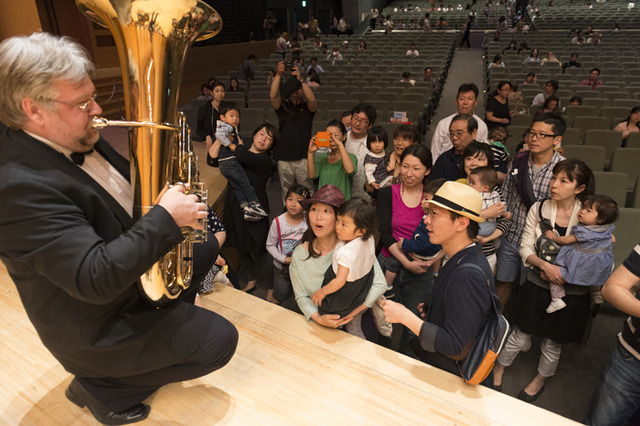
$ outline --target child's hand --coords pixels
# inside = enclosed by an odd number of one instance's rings
[[[321,303],[324,298],[325,298],[325,294],[323,293],[322,289],[318,290],[312,295],[312,301],[315,306],[321,306]]]
[[[380,188],[380,186],[377,182],[373,182],[369,185],[372,187],[377,190],[381,189]]]
[[[217,260],[216,258],[215,264],[219,266],[224,266],[226,263],[225,259],[218,255]]]
[[[290,265],[292,262],[292,257],[285,257],[284,262],[282,262],[286,265]]]
[[[511,220],[512,216],[513,216],[512,212],[506,211],[506,210],[502,213],[502,217],[506,219]]]
[[[554,241],[555,243],[556,237],[556,236],[552,230],[547,230],[545,233],[545,237],[546,237]]]
[[[310,141],[308,151],[309,153],[313,153],[317,151],[318,149],[318,147],[316,143],[316,136],[313,136]]]
[[[477,237],[472,240],[480,244],[484,244],[486,241],[486,237],[477,236]]]

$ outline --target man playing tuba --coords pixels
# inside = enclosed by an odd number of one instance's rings
[[[104,424],[123,424],[137,422],[147,417],[150,407],[140,402],[166,384],[197,378],[225,366],[235,352],[238,336],[236,328],[221,316],[193,305],[196,289],[212,265],[218,250],[216,238],[209,238],[207,244],[196,247],[193,285],[172,303],[157,310],[145,302],[137,287],[138,280],[167,250],[184,239],[180,227],[198,227],[208,208],[194,195],[186,195],[184,186],[176,185],[166,191],[151,210],[137,221],[133,222],[129,165],[92,127],[92,118],[102,112],[95,100],[95,88],[90,78],[94,68],[85,50],[69,38],[61,38],[44,33],[36,33],[30,36],[9,38],[0,44],[0,120],[9,127],[0,136],[0,255],[15,283],[26,311],[44,344],[66,370],[75,376],[65,395],[80,407],[88,406],[95,418]]]

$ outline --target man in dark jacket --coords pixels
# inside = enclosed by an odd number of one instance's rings
[[[445,182],[431,200],[425,202],[426,224],[431,244],[441,244],[449,259],[440,270],[433,287],[428,308],[423,320],[401,304],[390,301],[383,301],[383,307],[387,321],[404,325],[419,337],[419,345],[414,345],[414,350],[422,361],[459,376],[456,360],[464,359],[470,350],[472,345],[492,307],[491,298],[495,291],[491,269],[479,245],[472,243],[478,232],[479,223],[485,221],[479,217],[482,206],[482,197],[478,192],[466,185],[455,182]],[[465,267],[466,264],[477,264],[483,271],[470,267]],[[487,280],[489,280],[491,288],[487,288]]]
[[[97,420],[106,424],[123,424],[137,422],[147,417],[150,407],[141,402],[165,384],[197,378],[224,366],[234,353],[237,342],[237,331],[226,319],[193,304],[197,282],[177,300],[167,306],[156,309],[146,302],[137,287],[141,276],[171,248],[184,239],[180,227],[199,227],[198,220],[207,215],[207,207],[194,195],[186,195],[184,185],[177,185],[167,190],[147,213],[135,222],[132,217],[133,203],[128,164],[92,127],[92,119],[102,111],[95,100],[95,88],[89,76],[94,69],[86,51],[72,40],[35,32],[32,36],[10,38],[0,44],[0,120],[9,127],[0,138],[0,256],[16,286],[26,311],[44,345],[74,378],[65,395],[80,407],[88,407]],[[209,244],[194,249],[194,257],[204,259],[203,266],[195,262],[196,275],[202,279],[216,257],[218,248],[214,237]]]

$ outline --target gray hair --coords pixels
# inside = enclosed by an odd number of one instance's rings
[[[12,37],[0,43],[0,120],[10,127],[16,129],[21,128],[28,119],[21,105],[23,99],[28,98],[37,100],[52,99],[60,95],[53,89],[52,84],[57,81],[80,82],[93,73],[95,69],[86,50],[71,38],[67,37],[60,37],[40,32],[27,36]]]

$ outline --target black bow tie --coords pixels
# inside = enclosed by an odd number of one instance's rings
[[[87,155],[93,153],[93,149],[89,150],[91,151],[83,152],[73,152],[70,156],[71,160],[76,164],[80,166],[84,163],[85,157]]]

